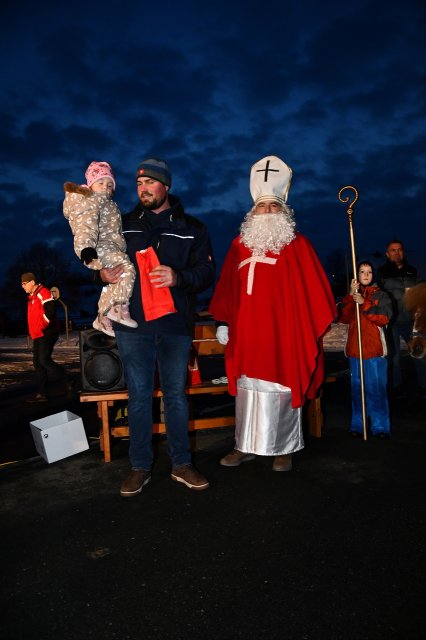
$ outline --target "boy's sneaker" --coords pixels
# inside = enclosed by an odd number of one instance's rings
[[[108,310],[107,316],[110,320],[124,325],[132,328],[136,328],[139,324],[131,318],[128,304],[116,304]]]
[[[112,337],[115,337],[115,333],[112,327],[111,322],[107,316],[103,316],[99,319],[99,315],[92,323],[93,328],[106,334]]]

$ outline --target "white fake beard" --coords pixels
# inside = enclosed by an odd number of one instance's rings
[[[241,242],[254,253],[252,255],[263,256],[268,252],[278,254],[284,246],[288,245],[295,238],[295,230],[296,224],[294,220],[294,211],[289,207],[284,204],[282,212],[267,214],[255,214],[253,209],[247,213],[240,228]]]

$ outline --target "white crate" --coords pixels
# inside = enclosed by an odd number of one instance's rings
[[[30,422],[30,426],[37,452],[49,463],[68,457],[88,449],[89,447],[82,420],[79,416],[67,410],[41,419]]]

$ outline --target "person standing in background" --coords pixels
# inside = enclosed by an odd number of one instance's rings
[[[37,281],[35,274],[26,271],[21,277],[22,288],[28,296],[27,318],[29,335],[32,339],[33,361],[34,368],[36,372],[38,385],[38,392],[32,401],[40,402],[47,401],[52,391],[53,384],[59,382],[65,387],[66,374],[64,368],[52,359],[53,348],[59,337],[58,329],[56,324],[55,303],[51,291]]]
[[[412,335],[414,320],[404,304],[404,295],[407,290],[417,284],[418,280],[417,269],[406,261],[403,243],[397,239],[393,239],[387,244],[386,253],[387,261],[377,269],[377,285],[388,293],[392,301],[392,316],[389,326],[388,336],[390,356],[390,385],[394,395],[405,395],[406,391],[401,371],[400,350],[400,339],[407,343]],[[426,395],[426,361],[422,359],[414,362],[417,386],[417,392],[421,395]]]

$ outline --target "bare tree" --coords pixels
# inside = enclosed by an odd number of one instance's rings
[[[69,260],[64,258],[58,250],[50,247],[47,243],[40,242],[33,245],[26,251],[22,252],[13,264],[8,268],[3,285],[0,290],[1,300],[8,303],[1,310],[8,318],[19,318],[26,314],[26,297],[22,294],[21,275],[25,272],[32,272],[41,283],[48,287],[58,286],[62,294],[67,295],[67,300],[71,304],[75,301],[76,306],[79,295],[79,285],[93,283],[93,272],[83,267],[78,271],[78,263],[71,265]]]

